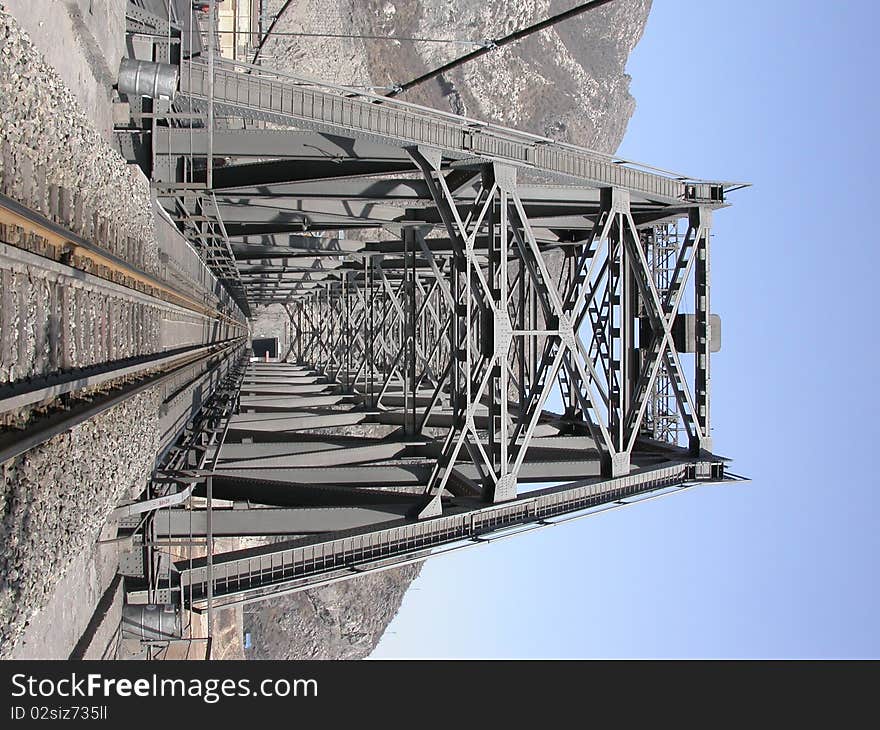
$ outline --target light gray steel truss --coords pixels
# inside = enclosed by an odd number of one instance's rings
[[[289,535],[287,543],[214,555],[209,562],[177,565],[180,596],[195,610],[250,601],[385,569],[479,541],[705,481],[727,481],[724,458],[713,455],[710,418],[710,231],[712,214],[735,184],[697,180],[494,125],[260,68],[214,59],[213,66],[195,59],[182,70],[179,113],[216,117],[211,130],[182,126],[173,109],[154,134],[154,181],[164,202],[226,282],[248,305],[283,304],[293,330],[287,363],[250,363],[213,469],[189,474],[209,483],[218,504],[210,531],[208,513],[176,506],[153,535],[158,542],[205,535]],[[689,288],[693,287],[695,352],[679,352],[673,334]]]

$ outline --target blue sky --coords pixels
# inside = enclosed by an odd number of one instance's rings
[[[716,451],[735,458],[734,470],[752,477],[752,483],[704,488],[428,561],[373,657],[880,657],[878,565],[880,553],[880,501],[871,461],[878,431],[874,369],[877,363],[874,274],[878,261],[870,197],[879,160],[875,138],[878,110],[874,29],[880,20],[876,2],[655,1],[645,33],[627,65],[638,106],[619,154],[698,177],[751,181],[754,187],[732,195],[733,207],[716,213],[712,246],[713,308],[723,319],[723,351],[713,358],[713,420]]]

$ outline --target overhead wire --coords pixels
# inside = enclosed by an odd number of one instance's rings
[[[407,41],[414,42],[460,44],[479,46],[476,49],[402,84],[394,85],[386,96],[393,97],[439,75],[497,49],[545,29],[565,20],[610,3],[613,0],[590,0],[553,16],[497,39],[491,40],[440,39],[428,38],[386,36],[381,35],[304,32],[274,32],[274,28],[294,0],[286,0],[259,41],[251,63],[256,64],[265,44],[269,37],[288,36]]]
[[[390,35],[356,34],[314,32],[272,31],[272,37],[300,37],[323,38],[382,40],[401,42],[431,43],[468,45],[481,47],[491,44],[491,41],[484,39],[478,40],[460,39],[412,37]],[[218,34],[227,34],[257,36],[266,37],[259,31],[219,30]]]
[[[610,3],[613,0],[590,0],[561,13],[489,42],[483,46],[437,67],[407,82],[395,85],[385,97],[393,97],[444,73],[497,49],[522,39],[532,34],[548,28],[558,23]]]

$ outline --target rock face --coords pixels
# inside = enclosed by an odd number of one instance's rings
[[[420,570],[420,565],[410,565],[380,573],[362,577],[258,604],[244,618],[245,631],[251,634],[252,648],[244,652],[249,659],[358,659],[369,655],[398,610],[404,594]]]
[[[628,56],[641,37],[653,0],[618,0],[612,3],[500,49],[402,94],[401,99],[501,124],[609,153],[616,151],[636,104],[629,92],[630,77],[624,72]],[[571,8],[574,0],[362,0],[296,0],[289,5],[274,28],[277,33],[329,33],[343,35],[469,41],[497,38]],[[346,85],[390,87],[409,80],[477,47],[460,43],[413,42],[357,38],[278,36],[264,44],[265,62],[304,76]],[[283,0],[269,2],[271,14],[282,10]]]
[[[650,10],[652,0],[621,0],[495,52],[401,95],[401,99],[539,134],[606,153],[615,152],[635,107],[625,69],[627,57],[640,39]],[[418,576],[419,566],[406,567],[257,604],[244,618],[244,630],[251,633],[253,648],[246,653],[251,658],[293,659],[306,658],[360,659],[370,654],[398,609],[409,584]],[[277,32],[326,33],[444,39],[494,39],[574,6],[571,0],[299,0],[291,3],[274,28]],[[281,36],[266,42],[264,63],[304,76],[347,85],[390,86],[409,80],[475,47],[461,44]],[[271,0],[270,15],[278,12],[284,4],[283,0]]]

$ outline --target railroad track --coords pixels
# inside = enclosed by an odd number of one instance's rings
[[[138,243],[109,232],[110,224],[96,218],[89,222],[90,238],[75,230],[76,218],[89,220],[57,194],[41,194],[24,204],[0,192],[0,462],[6,461],[149,387],[164,384],[169,398],[243,347],[247,330],[244,318],[182,236],[166,235],[158,256],[164,266],[145,266],[146,257]]]

